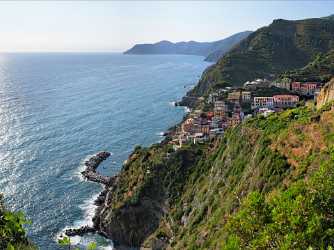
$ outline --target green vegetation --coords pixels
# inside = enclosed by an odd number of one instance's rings
[[[244,200],[240,210],[230,218],[224,229],[230,234],[225,244],[226,248],[233,243],[238,242],[238,249],[243,249],[247,248],[256,249],[267,249],[271,248],[290,249],[307,249],[311,247],[315,249],[324,249],[334,245],[334,207],[332,203],[332,198],[334,195],[334,170],[333,168],[334,160],[321,165],[319,171],[312,175],[308,181],[300,180],[294,183],[285,190],[281,190],[269,197],[258,192],[253,192]]]
[[[80,248],[74,247],[76,248],[72,248],[71,243],[71,241],[69,237],[64,237],[58,240],[58,244],[66,249],[71,250],[71,249],[76,250],[80,250]],[[87,246],[86,250],[95,250],[97,248],[97,244],[94,242],[90,242]]]
[[[117,183],[111,187],[112,193],[108,198],[108,209],[103,210],[94,220],[96,225],[102,230],[109,233],[113,240],[132,246],[137,246],[141,244],[145,238],[151,234],[158,228],[163,216],[167,200],[172,204],[182,192],[185,181],[191,172],[191,168],[201,157],[205,151],[205,145],[200,145],[185,147],[174,153],[171,145],[157,144],[147,148],[136,147],[134,151],[129,157],[128,161],[124,166],[118,177]]]
[[[295,81],[305,81],[328,82],[334,74],[334,50],[330,50],[329,52],[324,54],[320,53],[315,57],[316,58],[304,67],[300,69],[290,71],[283,73],[278,77],[281,79],[286,78]]]
[[[220,143],[219,147],[206,159],[202,165],[198,164],[195,168],[204,171],[201,176],[197,175],[194,179],[189,177],[196,182],[189,182],[188,187],[175,205],[176,211],[173,215],[175,220],[183,216],[187,218],[185,225],[180,221],[174,232],[176,238],[171,243],[173,249],[304,249],[311,247],[315,249],[325,249],[334,244],[333,239],[334,219],[333,215],[334,207],[332,203],[334,179],[333,171],[334,157],[333,151],[334,115],[327,107],[320,111],[316,111],[311,107],[303,107],[295,109],[288,110],[280,114],[273,114],[267,118],[259,117],[250,120],[245,124],[230,131]]]
[[[3,202],[3,197],[0,193],[0,249],[14,250],[18,249],[19,250],[31,250],[36,249],[28,240],[26,236],[26,232],[24,228],[24,225],[31,223],[27,220],[26,220],[22,212],[12,212],[5,209]]]
[[[107,197],[106,205],[95,219],[95,225],[118,242],[131,246],[158,249],[332,249],[334,242],[334,146],[334,112],[330,103],[318,111],[312,103],[280,113],[274,113],[267,117],[259,116],[248,120],[235,128],[227,130],[223,138],[217,138],[200,145],[189,144],[174,153],[168,144],[159,144],[146,148],[137,147],[124,166],[116,182],[110,189],[111,195]],[[280,79],[326,81],[333,75],[334,43],[334,26],[333,17],[295,21],[276,20],[269,26],[254,32],[215,64],[205,71],[199,83],[188,95],[186,99],[193,100],[193,96],[204,97],[213,90],[227,86],[239,86],[246,81],[261,77],[273,78],[280,74]],[[265,96],[276,93],[276,88],[257,89],[256,94]],[[210,107],[198,103],[204,111]],[[280,90],[282,94],[288,91]]]
[[[202,145],[189,145],[176,152],[171,152],[168,145],[155,145],[150,148],[137,148],[122,171],[119,183],[113,188],[117,190],[109,204],[113,209],[100,216],[109,220],[110,228],[126,228],[125,235],[131,234],[131,246],[157,247],[177,249],[319,249],[326,249],[334,244],[334,206],[332,201],[334,194],[334,116],[329,104],[317,111],[312,104],[263,117],[252,118],[236,128],[228,130],[223,138],[214,140]],[[150,224],[150,229],[145,231],[145,222]],[[136,220],[132,221],[127,217],[135,215]],[[150,218],[151,214],[160,215]]]
[[[316,57],[319,53],[326,53],[333,48],[334,34],[334,22],[332,18],[316,18],[296,21],[276,20],[270,25],[262,28],[254,32],[223,57],[214,65],[208,68],[203,74],[201,79],[196,87],[187,94],[190,96],[201,96],[215,88],[216,85],[223,86],[239,86],[249,80],[267,77],[271,78],[285,71],[297,69],[303,67],[313,59],[317,60]]]

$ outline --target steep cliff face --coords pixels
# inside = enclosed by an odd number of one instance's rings
[[[145,149],[136,149],[124,166],[117,183],[108,190],[107,198],[95,220],[98,227],[110,237],[122,244],[151,249],[259,249],[278,248],[293,249],[319,248],[333,244],[331,233],[334,228],[334,206],[332,200],[334,193],[334,172],[332,168],[334,161],[334,113],[326,107],[318,111],[313,107],[302,107],[269,116],[255,118],[227,132],[223,138],[214,140],[202,145],[189,145],[176,152],[172,152],[166,145],[158,145]]]
[[[325,85],[321,90],[317,98],[317,108],[320,108],[327,103],[328,103],[334,100],[334,78],[332,78],[332,80]]]
[[[173,149],[168,145],[154,145],[149,148],[142,148],[138,147],[130,156],[127,162],[118,176],[116,181],[112,186],[107,189],[107,195],[102,206],[100,208],[94,219],[95,228],[102,232],[118,244],[135,247],[140,246],[150,235],[156,231],[164,217],[169,210],[170,203],[172,203],[182,190],[184,183],[191,171],[190,169],[201,157],[205,149],[197,146],[189,148],[182,149],[175,153],[170,153]]]

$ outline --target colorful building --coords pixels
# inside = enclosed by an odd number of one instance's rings
[[[216,101],[214,104],[214,116],[217,117],[224,118],[226,115],[228,111],[228,107],[225,103],[224,101]]]
[[[294,107],[296,106],[299,100],[299,97],[296,95],[275,95],[274,97],[273,95],[274,106],[277,107],[281,108]]]
[[[274,104],[273,97],[254,97],[253,108],[270,108],[274,106]]]
[[[240,116],[240,113],[233,113],[231,118],[229,120],[229,124],[227,124],[231,127],[234,127],[241,123],[242,120]]]
[[[290,81],[285,80],[284,82],[283,80],[279,82],[275,82],[271,83],[271,86],[275,86],[275,87],[289,90],[291,89],[291,85]]]
[[[209,124],[204,124],[206,125],[201,125],[201,133],[204,135],[209,135],[210,129],[210,128]]]
[[[212,103],[216,102],[219,98],[219,94],[217,93],[211,93],[208,97],[207,101],[208,103]]]
[[[251,92],[249,91],[242,91],[241,95],[242,97],[242,101],[245,102],[250,102],[251,100]]]
[[[239,102],[241,98],[241,91],[235,91],[228,93],[228,95],[227,100],[233,102]]]
[[[193,130],[194,123],[194,119],[193,118],[189,118],[181,124],[181,129],[182,133],[191,133]]]
[[[291,85],[291,90],[302,95],[309,96],[314,96],[314,94],[318,88],[319,84],[320,83],[314,82],[304,82],[306,83],[298,82],[292,82]]]

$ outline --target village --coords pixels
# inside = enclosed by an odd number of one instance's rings
[[[254,116],[259,115],[267,116],[272,113],[279,112],[289,108],[293,108],[303,100],[315,99],[319,93],[322,86],[321,82],[292,82],[288,80],[274,81],[270,81],[266,79],[257,79],[253,81],[248,81],[244,83],[243,87],[228,87],[216,90],[205,97],[199,97],[201,104],[199,109],[190,110],[182,123],[178,125],[173,133],[169,142],[175,150],[181,148],[184,144],[191,143],[201,143],[218,136],[222,136],[227,129],[236,126],[245,120]]]

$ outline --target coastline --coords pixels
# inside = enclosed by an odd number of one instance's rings
[[[103,188],[101,192],[98,193],[96,198],[93,201],[94,206],[96,206],[92,220],[92,225],[86,224],[81,226],[77,228],[69,228],[65,229],[64,234],[69,237],[74,237],[78,236],[81,237],[87,234],[98,234],[104,237],[109,240],[112,240],[107,234],[100,230],[98,223],[98,217],[106,206],[105,202],[109,199],[108,195],[112,195],[112,192],[110,192],[117,183],[119,173],[113,176],[102,175],[98,172],[98,168],[100,164],[112,155],[110,152],[102,151],[88,157],[84,162],[85,169],[79,173],[84,180],[101,184]],[[173,135],[176,131],[176,128],[181,124],[187,119],[191,109],[187,106],[181,101],[173,102],[173,107],[181,106],[185,108],[185,113],[181,121],[177,123],[163,132],[160,132],[160,136],[164,138],[159,142],[153,143],[147,147],[158,145],[162,146],[168,144],[169,141],[171,141]],[[135,150],[134,148],[131,153],[128,155],[128,159],[122,164],[121,171]],[[187,93],[182,99],[182,100],[187,97]]]
[[[96,171],[101,163],[111,156],[111,152],[101,151],[92,156],[87,160],[83,164],[87,167],[81,173],[84,179],[89,181],[98,183],[104,185],[104,189],[100,192],[96,198],[93,203],[97,207],[102,205],[105,199],[107,187],[111,185],[117,179],[117,175],[112,177],[102,175]],[[95,233],[98,231],[94,227],[94,223],[93,226],[88,225],[84,225],[78,228],[70,228],[65,230],[65,235],[70,237],[77,236],[82,236],[88,233]]]

